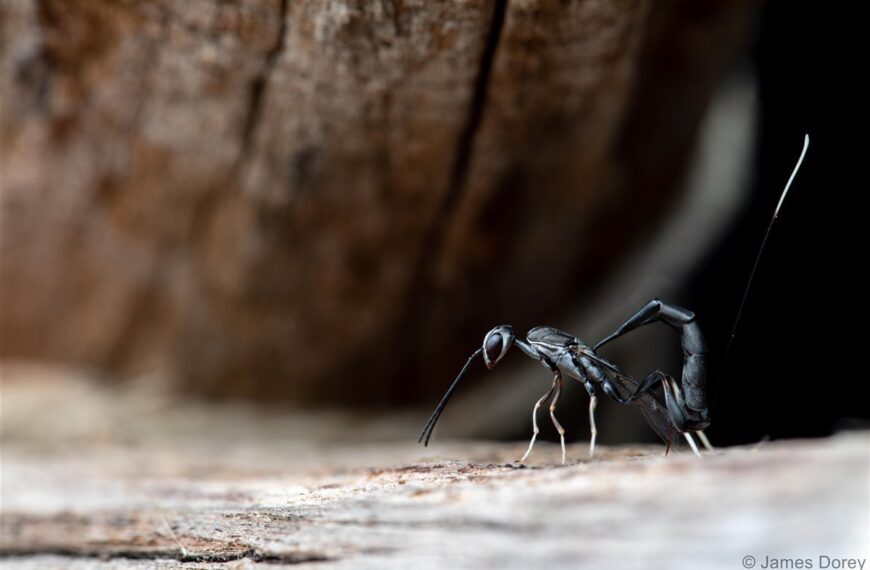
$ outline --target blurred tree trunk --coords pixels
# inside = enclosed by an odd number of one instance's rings
[[[664,214],[690,156],[694,132],[715,83],[740,49],[751,21],[751,3],[626,0],[313,1],[263,0],[210,1],[0,0],[0,355],[69,360],[119,372],[155,360],[189,389],[202,393],[316,401],[405,401],[453,370],[458,353],[477,343],[489,324],[543,319],[587,288]]]

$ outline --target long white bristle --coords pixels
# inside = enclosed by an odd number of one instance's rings
[[[784,201],[792,183],[803,161],[809,145],[810,140],[808,134],[805,134],[803,149],[798,160],[781,196],[774,213],[774,218],[776,218]]]

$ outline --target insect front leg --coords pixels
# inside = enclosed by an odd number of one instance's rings
[[[537,421],[537,412],[540,407],[553,393],[557,388],[556,379],[554,379],[552,386],[536,403],[532,411],[533,427],[533,434],[528,449],[519,461],[520,463],[524,462],[531,452],[539,432]]]

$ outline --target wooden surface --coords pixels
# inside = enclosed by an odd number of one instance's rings
[[[699,460],[683,452],[663,458],[661,446],[600,448],[594,460],[587,460],[585,441],[569,447],[569,465],[558,465],[558,446],[540,442],[526,467],[515,463],[526,443],[453,443],[436,440],[428,450],[413,443],[420,417],[374,417],[270,412],[244,407],[181,403],[144,393],[133,387],[109,392],[67,377],[34,383],[35,375],[6,369],[2,389],[2,524],[0,528],[0,561],[4,568],[214,568],[310,564],[320,568],[740,568],[743,556],[766,557],[868,556],[870,434],[861,431],[822,440],[790,441],[716,451]]]
[[[741,51],[755,3],[635,0],[413,0],[373,1],[341,0],[141,0],[0,0],[0,351],[6,357],[59,359],[127,374],[144,361],[161,364],[180,386],[202,394],[301,401],[408,402],[440,391],[445,376],[495,320],[540,322],[581,299],[663,215],[693,153],[696,130],[715,85]],[[623,148],[626,132],[643,153]],[[650,155],[657,178],[643,165]],[[413,390],[404,381],[411,374],[418,379]],[[651,114],[665,118],[647,128]]]

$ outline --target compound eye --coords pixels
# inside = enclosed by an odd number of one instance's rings
[[[502,335],[498,333],[492,333],[486,341],[485,346],[486,355],[489,362],[495,363],[501,354],[502,350]]]

